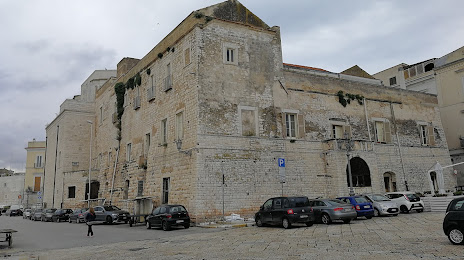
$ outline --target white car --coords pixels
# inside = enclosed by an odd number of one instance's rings
[[[31,217],[32,209],[25,209],[23,212],[23,219],[30,219]]]
[[[401,212],[404,213],[408,213],[412,210],[414,210],[419,213],[424,211],[424,204],[421,200],[420,197],[413,192],[406,191],[404,192],[391,192],[386,194],[386,196],[397,203]]]

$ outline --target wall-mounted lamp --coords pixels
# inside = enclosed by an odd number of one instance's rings
[[[174,141],[176,143],[176,147],[179,152],[189,155],[193,154],[192,153],[189,149],[189,151],[183,151],[181,150],[182,146],[182,139],[179,139]]]

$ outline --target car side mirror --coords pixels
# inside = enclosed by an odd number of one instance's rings
[[[264,208],[263,204],[261,207],[260,205],[260,210],[263,210]]]

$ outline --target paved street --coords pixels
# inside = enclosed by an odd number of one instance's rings
[[[106,259],[172,259],[377,259],[464,259],[464,247],[451,245],[441,229],[444,214],[430,213],[412,213],[393,217],[382,217],[369,220],[356,220],[349,224],[335,224],[329,225],[317,224],[311,227],[301,226],[286,230],[279,227],[251,227],[228,229],[209,229],[194,227],[187,230],[182,229],[166,232],[159,230],[146,230],[142,227],[138,228],[130,228],[126,225],[96,227],[96,237],[86,241],[82,234],[83,225],[71,230],[70,226],[75,227],[79,225],[48,223],[33,223],[47,228],[53,225],[57,227],[56,231],[63,227],[56,235],[48,234],[47,239],[56,236],[55,240],[43,241],[44,246],[74,236],[66,232],[80,232],[73,248],[66,249],[37,251],[32,249],[17,253],[9,249],[3,252],[10,252],[15,259],[75,259],[93,259],[97,256]],[[121,236],[131,238],[129,242],[105,244],[100,238],[106,232],[110,232],[121,240]],[[21,238],[18,233],[16,246]],[[5,217],[0,218],[3,227]]]

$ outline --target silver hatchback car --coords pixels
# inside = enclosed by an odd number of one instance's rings
[[[361,195],[361,196],[365,197],[368,201],[372,203],[374,207],[374,216],[381,216],[390,215],[397,216],[399,213],[399,209],[397,203],[392,201],[388,198],[385,196],[381,194],[365,194]]]

